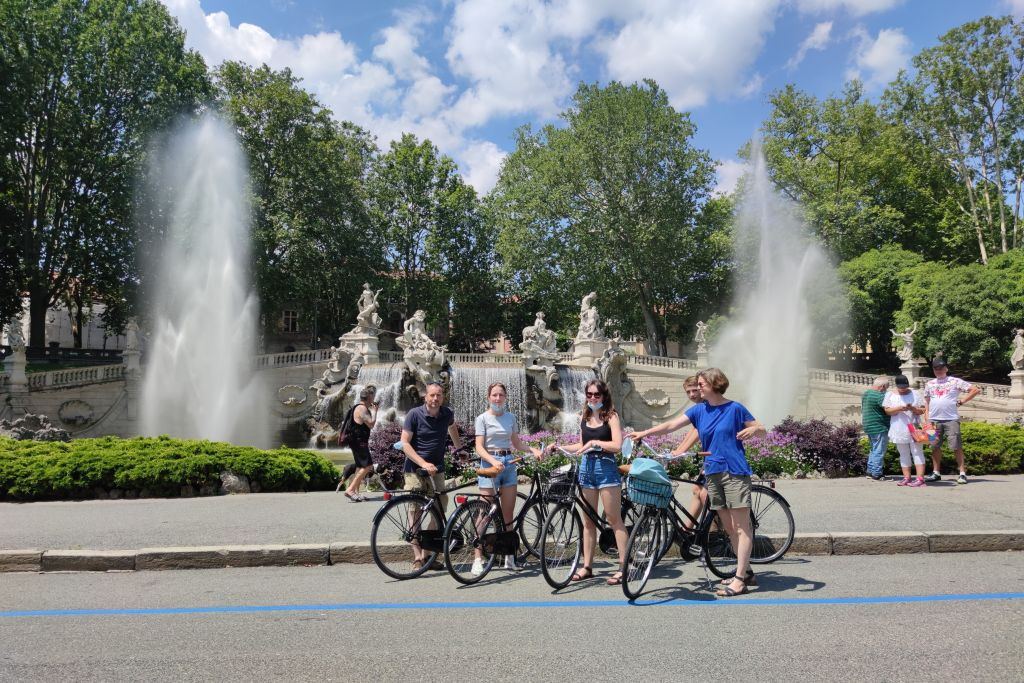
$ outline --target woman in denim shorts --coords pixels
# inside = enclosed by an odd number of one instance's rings
[[[620,419],[613,407],[609,389],[603,381],[593,380],[586,385],[586,400],[581,419],[581,439],[579,444],[565,446],[566,450],[584,454],[580,461],[579,480],[582,495],[596,511],[599,497],[605,512],[607,522],[614,531],[619,558],[624,558],[628,535],[621,513],[621,495],[622,483],[615,456],[621,450],[622,434]],[[593,577],[592,564],[597,537],[596,526],[588,516],[584,516],[583,553],[583,566],[572,578],[575,582]],[[622,565],[606,582],[610,585],[619,585],[622,580]]]
[[[507,391],[504,384],[494,383],[488,387],[489,409],[478,416],[475,422],[475,449],[482,461],[500,469],[495,478],[478,477],[478,485],[485,498],[493,497],[497,491],[500,498],[506,529],[512,529],[517,487],[517,466],[511,462],[516,456],[515,451],[531,452],[539,458],[541,454],[539,449],[533,448],[522,442],[519,436],[518,420],[515,415],[505,410]],[[483,571],[482,556],[478,550],[471,573],[478,574]],[[506,568],[516,569],[515,557],[507,556],[505,563]]]

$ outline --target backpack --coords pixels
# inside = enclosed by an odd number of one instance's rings
[[[338,445],[343,446],[348,445],[354,421],[354,413],[356,406],[353,406],[345,415],[338,433]]]

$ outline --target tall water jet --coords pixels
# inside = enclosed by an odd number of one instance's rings
[[[733,313],[711,349],[710,360],[730,377],[729,397],[742,401],[759,421],[768,426],[776,424],[793,411],[801,385],[806,383],[808,347],[815,332],[811,309],[826,306],[824,300],[838,293],[836,274],[821,248],[815,244],[794,203],[780,195],[772,186],[759,145],[755,145],[751,155],[753,165],[738,207],[734,233],[736,262],[740,272],[748,274],[738,282]]]
[[[157,215],[163,216],[165,234],[155,267],[157,286],[149,303],[152,322],[141,408],[142,432],[264,446],[268,442],[266,394],[252,369],[258,311],[258,303],[249,286],[249,211],[245,199],[245,158],[230,128],[212,116],[186,124],[166,142],[151,172],[153,197],[161,198]]]

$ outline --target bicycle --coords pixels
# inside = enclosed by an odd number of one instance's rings
[[[462,494],[455,497],[458,506],[449,518],[444,531],[444,554],[446,569],[455,580],[468,585],[482,580],[492,568],[498,555],[512,555],[517,562],[524,561],[531,555],[540,557],[537,548],[546,515],[546,508],[541,477],[536,470],[532,473],[529,493],[525,496],[517,490],[517,504],[510,530],[506,530],[500,497],[496,495],[485,497],[482,493]],[[476,476],[495,477],[498,473],[498,467],[475,469]],[[529,459],[526,455],[513,460],[510,464],[519,464]],[[527,551],[520,557],[520,540]],[[480,559],[480,568],[474,573],[474,564]]]
[[[473,486],[475,482],[466,482],[440,491],[436,490],[426,470],[417,467],[415,473],[426,478],[429,483],[427,492],[416,491],[392,492],[392,497],[376,512],[372,525],[370,541],[373,560],[380,570],[395,579],[402,580],[418,577],[431,568],[437,556],[444,551],[443,535],[445,526],[441,497],[450,493]],[[414,560],[418,550],[425,551],[423,561]],[[456,450],[453,455],[468,452],[468,447]]]
[[[559,469],[559,477],[549,482],[547,501],[552,506],[549,510],[540,539],[540,562],[544,578],[551,587],[557,590],[567,586],[578,569],[582,550],[582,538],[583,524],[578,510],[582,510],[598,529],[598,546],[606,555],[619,557],[613,529],[581,495],[578,479],[578,461],[584,454],[572,453],[562,448],[558,450],[570,459],[570,464]],[[624,522],[633,518],[633,505],[627,495],[622,498],[621,513]],[[627,524],[627,533],[631,530]]]

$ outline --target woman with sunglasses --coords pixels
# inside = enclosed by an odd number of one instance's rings
[[[481,460],[497,468],[499,473],[493,478],[478,477],[478,485],[483,496],[487,498],[499,495],[506,529],[512,529],[517,487],[517,466],[509,461],[514,460],[516,451],[533,453],[536,457],[540,457],[541,451],[526,444],[520,439],[518,421],[515,415],[505,409],[507,391],[504,384],[496,382],[488,387],[488,409],[477,417],[475,423],[475,449]],[[470,572],[477,576],[483,572],[482,554],[478,552]],[[517,569],[514,556],[508,555],[505,560],[505,568]]]
[[[597,511],[599,498],[605,512],[606,520],[614,532],[619,558],[624,558],[628,536],[621,514],[621,495],[622,483],[615,456],[621,450],[622,434],[620,419],[613,406],[609,389],[603,381],[595,379],[586,384],[585,395],[586,401],[581,418],[581,439],[579,443],[565,446],[565,450],[582,454],[579,470],[579,481],[581,492],[587,502]],[[593,577],[592,564],[597,537],[596,526],[589,516],[584,516],[583,553],[583,567],[572,577],[572,581],[579,581]],[[618,569],[607,581],[607,585],[619,585],[623,575],[621,563]],[[555,445],[549,444],[548,451]]]

